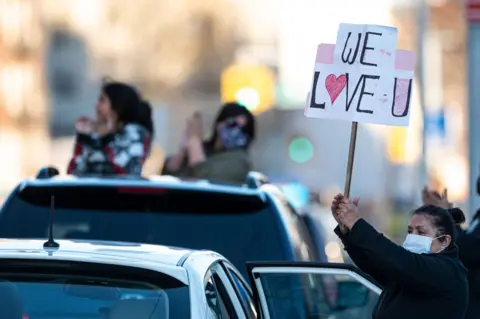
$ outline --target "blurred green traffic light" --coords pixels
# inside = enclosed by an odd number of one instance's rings
[[[307,138],[301,137],[293,139],[290,143],[288,150],[290,159],[295,162],[300,163],[305,163],[313,157],[314,149],[313,144]]]

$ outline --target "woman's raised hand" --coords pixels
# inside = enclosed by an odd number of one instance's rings
[[[358,210],[357,206],[360,199],[356,198],[352,201],[348,198],[341,194],[337,194],[333,199],[331,208],[333,216],[340,226],[343,233],[346,229],[350,230],[353,226],[360,218],[358,214]]]
[[[95,126],[95,122],[93,119],[86,117],[80,117],[76,120],[75,127],[76,131],[81,134],[91,135],[94,131]]]
[[[201,140],[203,139],[203,131],[202,129],[203,125],[203,121],[202,116],[200,112],[195,112],[192,117],[188,120],[187,124],[186,133],[188,139],[193,138],[197,138]]]
[[[342,194],[337,194],[334,198],[331,205],[331,211],[333,216],[339,225],[340,225],[340,220],[337,214],[337,210],[344,197]]]
[[[441,195],[437,192],[432,190],[429,190],[426,186],[422,191],[422,201],[424,205],[432,205],[446,209],[452,208],[454,206],[449,202],[448,197],[447,189],[444,189]]]
[[[339,194],[335,196],[332,202],[331,208],[332,216],[334,217],[337,222],[341,232],[345,235],[348,231],[348,229],[343,225],[336,212],[340,203],[340,202],[343,198],[343,194]]]

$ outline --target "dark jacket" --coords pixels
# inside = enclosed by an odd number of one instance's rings
[[[182,178],[207,179],[211,181],[233,183],[244,183],[248,173],[252,168],[252,166],[248,152],[243,149],[236,149],[238,150],[233,150],[217,152],[206,152],[207,159],[203,162],[199,163],[192,167],[188,166],[188,159],[185,160],[181,168],[176,172],[168,171],[165,164],[161,175],[170,175]],[[166,159],[165,163],[168,163],[169,158]]]
[[[467,314],[465,319],[476,319],[480,318],[480,226],[467,232],[459,227],[457,228],[458,234],[457,244],[459,248],[459,255],[460,259],[468,270],[469,294],[469,304]]]
[[[67,170],[68,174],[81,175],[141,175],[143,165],[148,156],[151,146],[151,140],[149,132],[143,126],[136,124],[128,124],[118,132],[98,137],[77,133],[74,154],[70,162]]]
[[[378,232],[364,220],[360,219],[347,235],[343,235],[338,228],[334,230],[342,240],[347,251],[354,262],[360,269],[371,276],[383,286],[383,290],[373,314],[373,319],[424,319],[428,318],[437,319],[463,319],[467,310],[468,295],[467,271],[459,259],[456,246],[437,254],[415,254],[394,243]]]

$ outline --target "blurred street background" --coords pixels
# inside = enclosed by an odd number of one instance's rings
[[[0,0],[0,197],[6,195],[21,179],[34,175],[41,165],[52,164],[64,172],[73,147],[75,118],[94,114],[102,77],[133,83],[155,107],[156,146],[146,168],[145,174],[158,174],[165,155],[174,152],[180,140],[185,119],[197,110],[204,114],[206,133],[222,101],[237,99],[254,112],[258,120],[258,138],[251,152],[256,170],[266,173],[274,182],[285,186],[298,208],[309,206],[320,213],[327,209],[334,193],[343,190],[351,123],[304,118],[303,109],[312,76],[316,47],[320,43],[334,43],[339,22],[391,25],[399,29],[399,49],[415,50],[418,56],[411,120],[408,129],[374,125],[360,125],[351,194],[361,197],[362,211],[366,217],[392,237],[403,236],[408,211],[420,203],[420,190],[426,184],[437,188],[448,187],[450,199],[473,214],[476,209],[476,180],[480,164],[480,145],[476,145],[469,134],[469,116],[476,105],[469,103],[469,71],[475,68],[469,62],[468,25],[476,18],[469,15],[464,1],[354,0],[102,0]]]

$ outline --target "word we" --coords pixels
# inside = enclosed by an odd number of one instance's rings
[[[343,49],[341,58],[342,58],[343,63],[347,63],[351,65],[354,64],[355,61],[359,52],[359,48],[362,41],[362,33],[357,33],[357,40],[355,49],[353,50],[349,43],[350,38],[353,32],[348,32],[348,33]],[[360,60],[360,64],[367,66],[377,67],[378,65],[374,63],[365,62],[365,57],[368,50],[374,50],[374,47],[368,47],[368,41],[370,35],[378,36],[382,37],[382,33],[376,32],[365,32],[364,39],[361,51]],[[385,53],[384,49],[380,50]],[[386,53],[391,56],[390,52]],[[347,48],[348,50],[348,54],[346,54]]]

